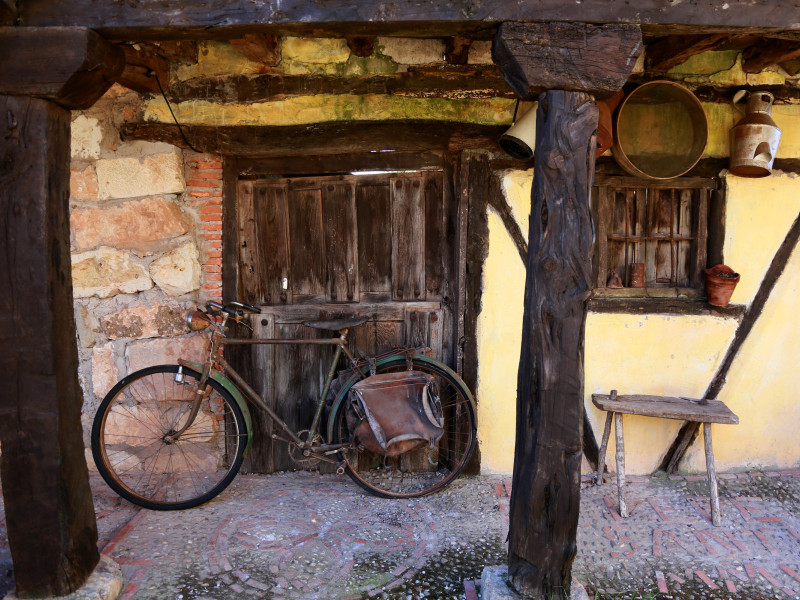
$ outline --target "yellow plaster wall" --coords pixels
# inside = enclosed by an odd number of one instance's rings
[[[513,242],[500,218],[493,210],[489,208],[488,219],[490,247],[484,268],[482,310],[477,322],[478,352],[478,436],[481,452],[482,469],[486,471],[510,472],[513,468],[517,372],[521,343],[522,315],[525,275],[525,267]],[[520,224],[523,234],[527,239],[532,177],[532,171],[508,173],[501,182],[515,218]]]

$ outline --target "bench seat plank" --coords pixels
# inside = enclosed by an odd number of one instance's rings
[[[648,395],[619,395],[612,401],[610,395],[604,394],[592,394],[592,400],[595,406],[602,410],[610,412],[681,420],[707,423],[738,424],[740,419],[723,402],[716,400],[708,400],[708,404],[704,405],[697,399]]]

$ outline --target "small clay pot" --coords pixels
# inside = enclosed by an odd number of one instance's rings
[[[734,290],[741,276],[728,266],[719,264],[709,269],[705,269],[705,273],[707,300],[709,304],[723,307],[728,305]]]

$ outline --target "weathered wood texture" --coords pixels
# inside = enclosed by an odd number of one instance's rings
[[[13,25],[17,17],[17,5],[16,0],[0,0],[0,26],[9,25]]]
[[[595,406],[602,410],[635,415],[714,423],[735,424],[739,423],[738,417],[723,403],[717,400],[708,400],[708,404],[700,404],[700,399],[646,395],[618,395],[614,401],[609,395],[599,394],[592,394],[592,400]]]
[[[535,158],[521,352],[518,381],[516,441],[509,532],[509,580],[524,595],[543,600],[569,593],[579,510],[583,397],[583,335],[586,303],[591,291],[591,264],[593,233],[590,203],[598,109],[589,95],[574,92],[550,91],[539,96]]]
[[[69,2],[54,2],[50,0],[20,0],[20,24],[27,26],[82,26],[100,30],[105,35],[119,39],[174,39],[177,33],[202,37],[216,34],[231,37],[241,30],[256,25],[261,32],[295,34],[374,35],[380,33],[447,36],[472,31],[478,34],[503,21],[566,21],[600,23],[634,23],[670,25],[798,29],[796,2],[777,2],[759,5],[756,10],[748,3],[727,3],[724,11],[720,0],[701,0],[689,3],[666,0],[640,0],[636,2],[610,2],[606,0],[584,0],[579,4],[553,0],[518,3],[496,2],[476,4],[470,0],[437,0],[430,2],[398,2],[394,0],[375,2],[356,2],[341,0],[319,3],[306,0],[271,0],[255,3],[250,0],[162,0],[158,3],[120,2],[98,4],[95,0],[73,0]]]
[[[757,292],[738,326],[733,339],[714,377],[710,383],[703,397],[710,399],[716,399],[725,384],[733,363],[762,313],[775,285],[783,272],[800,239],[800,214],[793,223],[775,254],[764,276]],[[670,473],[676,470],[686,451],[696,438],[699,431],[699,423],[689,422],[682,427],[660,465],[660,469]]]
[[[231,45],[249,59],[267,66],[272,66],[277,65],[281,58],[280,41],[278,36],[262,33],[249,33],[240,38],[230,40]]]
[[[643,48],[641,30],[634,25],[608,25],[600,26],[570,23],[530,23],[508,22],[501,25],[493,44],[492,55],[494,62],[499,65],[506,81],[519,98],[533,101],[542,92],[551,89],[586,92],[601,98],[614,94],[626,83]]]
[[[0,438],[3,444],[0,465],[7,527],[18,597],[47,597],[68,594],[82,585],[98,561],[96,526],[85,458],[80,418],[82,395],[77,376],[78,360],[72,298],[68,195],[70,144],[69,112],[45,100],[0,96],[0,153],[3,165],[0,175],[0,205],[4,234],[0,241],[0,372],[5,384],[0,389]]]
[[[287,75],[274,73],[234,75],[230,77],[211,77],[197,78],[173,84],[167,92],[170,101],[181,102],[196,99],[224,102],[258,102],[278,100],[293,96],[324,94],[388,94],[412,97],[513,98],[513,93],[495,65],[444,65],[440,66],[411,67],[406,71],[394,74],[353,77],[344,77],[333,75]]]
[[[262,315],[253,319],[259,337],[312,338],[334,334],[303,327],[302,322],[336,316],[365,315],[370,321],[350,334],[351,344],[370,355],[404,344],[431,346],[435,356],[454,367],[455,347],[451,293],[454,252],[452,235],[454,212],[442,170],[376,175],[349,175],[256,179],[238,179],[237,190],[235,244],[237,259],[226,268],[240,277],[225,282],[238,290],[238,299],[263,307]],[[271,407],[295,430],[308,428],[333,352],[331,346],[257,346],[249,356],[236,356],[235,368],[252,372],[256,387]],[[294,467],[284,444],[269,437],[278,432],[270,421],[255,413],[256,445],[244,468],[251,471],[268,472]]]
[[[749,48],[743,53],[742,60],[743,62],[742,67],[745,72],[752,73],[761,72],[764,68],[800,57],[800,42],[784,40],[765,40],[761,43]]]
[[[135,48],[131,45],[120,45],[125,57],[125,66],[122,72],[117,78],[118,83],[132,90],[142,93],[160,93],[159,82],[164,89],[168,86],[170,78],[170,65],[166,58],[157,53],[155,46],[142,44]]]
[[[190,143],[201,151],[226,156],[251,157],[278,157],[308,153],[320,155],[336,155],[388,150],[399,152],[425,152],[433,150],[454,150],[469,148],[499,149],[497,141],[507,126],[478,125],[429,120],[404,120],[400,121],[361,122],[331,122],[308,125],[288,126],[228,126],[224,127],[204,126],[183,126],[184,131]],[[124,140],[139,139],[165,142],[187,149],[176,125],[163,123],[127,123],[119,129]]]
[[[75,28],[36,28],[0,27],[0,94],[30,96],[49,99],[69,109],[86,109],[103,95],[121,73],[124,66],[124,52],[91,30]]]
[[[698,35],[668,36],[647,45],[646,60],[648,70],[654,74],[661,74],[665,73],[675,66],[684,62],[694,55],[703,52],[712,50],[728,41],[732,36],[728,34],[714,34],[712,35]]]

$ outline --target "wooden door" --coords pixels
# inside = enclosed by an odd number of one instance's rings
[[[262,307],[262,315],[253,319],[255,337],[309,338],[335,335],[304,326],[305,321],[359,314],[370,320],[350,333],[352,351],[371,355],[403,344],[428,345],[436,357],[455,367],[454,272],[455,210],[441,170],[379,174],[238,180],[238,285],[240,300]],[[333,352],[328,346],[258,346],[237,359],[237,366],[244,365],[255,388],[288,424],[297,430],[309,427]],[[272,441],[273,427],[269,420],[253,415],[258,437],[245,468],[256,473],[296,468],[283,443]]]

